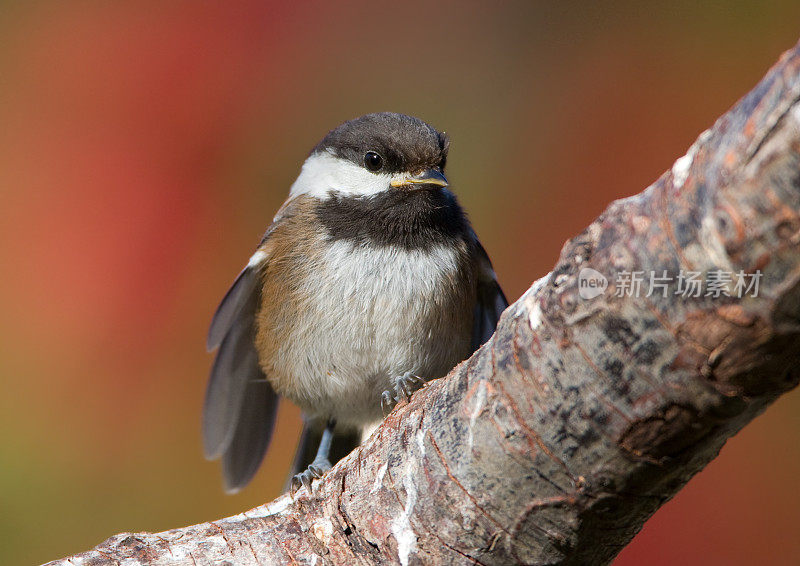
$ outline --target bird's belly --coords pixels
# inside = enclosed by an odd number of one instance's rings
[[[428,251],[399,249],[390,247],[365,249],[344,241],[336,241],[321,255],[314,277],[306,282],[305,306],[294,323],[290,337],[278,351],[273,366],[276,373],[284,375],[279,392],[299,404],[311,417],[334,418],[342,425],[358,426],[381,419],[380,395],[394,384],[394,378],[408,371],[427,379],[441,377],[469,354],[474,296],[472,279],[462,265],[457,250],[441,247]]]

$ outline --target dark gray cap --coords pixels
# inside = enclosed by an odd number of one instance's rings
[[[347,159],[363,167],[366,152],[372,151],[377,153],[384,159],[384,166],[382,170],[390,173],[407,172],[414,173],[433,168],[444,169],[449,145],[448,137],[420,119],[397,113],[383,112],[370,114],[345,122],[328,133],[312,151],[311,155],[327,151],[341,158]]]

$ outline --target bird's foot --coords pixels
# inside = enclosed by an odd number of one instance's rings
[[[291,490],[292,494],[296,493],[301,487],[305,487],[310,496],[312,493],[312,480],[321,478],[332,467],[330,461],[326,458],[321,458],[317,457],[304,472],[294,475],[291,481]]]
[[[426,383],[424,379],[409,372],[406,373],[396,378],[394,388],[384,391],[381,396],[381,405],[384,417],[402,400],[408,401],[413,393],[422,387]]]

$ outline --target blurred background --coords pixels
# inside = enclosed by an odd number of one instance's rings
[[[331,3],[100,1],[42,2],[0,1],[0,524],[0,563],[35,564],[87,549],[119,531],[158,531],[233,514],[274,498],[283,484],[298,432],[299,412],[283,405],[273,449],[253,484],[234,497],[222,494],[219,465],[202,459],[199,432],[200,409],[211,358],[204,350],[204,337],[212,312],[284,198],[307,152],[328,130],[344,120],[372,111],[391,110],[417,115],[452,135],[448,174],[494,262],[510,300],[553,266],[563,241],[581,231],[613,199],[641,191],[682,155],[698,134],[756,84],[776,58],[800,38],[800,6],[797,2],[543,3]],[[616,565],[799,564],[800,392],[786,395],[723,448],[721,456],[657,513],[617,560]]]

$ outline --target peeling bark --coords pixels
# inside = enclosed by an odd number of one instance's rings
[[[800,45],[785,54],[759,85],[701,137],[675,166],[641,194],[612,203],[599,219],[564,246],[557,266],[505,312],[492,340],[445,378],[432,382],[391,413],[374,435],[317,483],[313,496],[303,491],[227,519],[154,534],[120,534],[88,552],[50,564],[421,564],[608,564],[639,530],[645,521],[715,456],[728,439],[800,379]],[[758,296],[685,297],[673,295],[621,296],[620,273],[637,271],[676,274],[681,271],[762,273]],[[594,299],[580,298],[578,280],[584,267],[607,276],[609,287]]]

